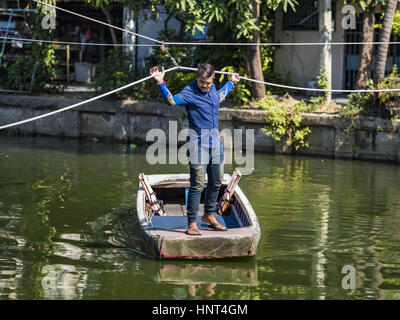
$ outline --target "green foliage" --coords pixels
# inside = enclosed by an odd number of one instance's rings
[[[147,67],[150,67],[154,65],[161,65],[173,67],[174,65],[170,56],[172,56],[179,65],[192,66],[195,58],[195,48],[191,47],[179,46],[166,46],[167,52],[157,48],[151,58],[147,63]],[[167,42],[176,40],[174,35],[176,30],[170,28],[166,31],[164,30],[160,32],[158,36],[158,40],[166,41]]]
[[[352,117],[357,115],[364,111],[364,107],[368,104],[369,98],[369,94],[367,93],[360,93],[354,92],[356,93],[352,93],[348,96],[349,100],[349,103],[341,109],[340,114],[343,116],[348,117]],[[372,83],[372,85],[374,81],[369,81],[369,88],[371,84]]]
[[[1,136],[10,137],[18,137],[20,133],[19,130],[20,129],[12,128],[9,128],[5,129],[1,131],[0,130],[0,134]]]
[[[170,91],[175,93],[179,92],[187,85],[195,79],[195,72],[186,72],[176,71],[178,72],[168,73],[165,76],[165,80],[167,84]],[[135,98],[141,101],[147,101],[154,97],[160,98],[160,94],[157,86],[154,80],[150,80],[140,84],[140,86],[134,88],[135,90],[133,94]]]
[[[392,27],[392,33],[397,35],[400,36],[400,10],[396,10],[394,15]],[[378,29],[382,29],[382,23],[378,23],[373,26]],[[381,21],[383,21],[385,15],[384,11],[381,15],[380,20]]]
[[[220,70],[226,72],[234,72],[238,73],[242,76],[246,77],[246,66],[247,52],[245,47],[236,46],[223,48],[224,47],[211,46],[209,47],[196,47],[194,51],[194,64],[197,65],[197,64],[205,61],[213,65],[216,70]],[[222,25],[214,23],[209,26],[208,33],[209,38],[216,42],[232,42],[236,41],[235,37],[229,25]],[[229,96],[236,104],[247,104],[251,98],[251,84],[246,81],[240,81],[231,92]],[[218,88],[222,86],[226,81],[230,79],[230,76],[217,74],[215,83]]]
[[[188,0],[124,0],[123,4],[132,9],[137,16],[140,10],[149,9],[151,13],[146,15],[152,19],[158,20],[162,9],[181,22],[181,30],[194,34],[196,30],[204,32],[205,25],[209,25],[208,36],[211,41],[218,42],[230,42],[250,40],[255,30],[261,30],[261,41],[266,42],[271,41],[270,31],[272,27],[271,18],[268,14],[277,9],[280,4],[285,11],[290,7],[294,10],[298,2],[294,0],[271,0],[261,3],[263,10],[260,16],[260,29],[256,24],[256,19],[252,18],[252,0],[206,0],[202,1]],[[226,67],[247,77],[247,47],[206,47],[202,46],[196,47],[181,47],[175,46],[167,48],[178,64],[195,67],[198,63],[207,62],[213,64],[218,71]],[[269,79],[277,78],[272,71],[273,56],[275,48],[271,47],[260,47],[264,76]],[[251,97],[251,84],[243,82],[238,84],[230,96],[236,103],[244,104],[249,102]],[[165,53],[158,49],[147,63],[147,69],[152,66],[171,65],[171,58]],[[191,78],[184,73],[174,73],[174,77],[169,77],[168,84],[172,92],[176,88],[182,89]],[[154,84],[150,83],[139,86],[145,92],[135,94],[140,100],[154,92]],[[166,41],[174,41],[171,30],[165,30],[159,37]],[[110,1],[102,0],[89,0],[94,6],[107,5]],[[217,75],[215,83],[217,87],[223,84]],[[182,41],[182,32],[180,32],[180,40]]]
[[[251,85],[249,82],[245,81],[240,81],[240,82],[236,84],[234,89],[232,93],[232,99],[234,103],[242,105],[244,104],[248,104],[250,102],[251,98]],[[244,71],[242,68],[237,69],[233,66],[229,66],[222,68],[221,71],[226,72],[236,72],[243,75]],[[229,76],[225,75],[221,75],[218,81],[222,84],[225,80],[229,80]]]
[[[398,92],[390,91],[385,92],[371,93],[353,93],[349,95],[349,103],[341,110],[341,114],[345,116],[355,116],[359,114],[365,114],[373,116],[380,116],[386,118],[394,118],[398,117],[400,108],[400,98]],[[374,85],[373,80],[369,79],[367,83],[367,89],[389,89],[400,88],[400,75],[395,64],[393,71],[376,85]]]
[[[153,13],[152,18],[156,19],[159,17],[158,6],[163,5],[165,9],[179,19],[185,21],[185,30],[194,34],[196,30],[203,32],[206,25],[216,23],[221,26],[226,25],[229,27],[235,36],[236,40],[241,39],[251,39],[254,31],[259,29],[256,24],[256,19],[253,18],[251,0],[205,0],[201,1],[189,0],[126,0],[122,3],[136,11],[142,9],[150,9]],[[269,10],[276,10],[281,4],[286,12],[289,5],[294,11],[298,1],[296,0],[268,0],[265,4]],[[108,2],[100,0],[89,0],[97,6]]]
[[[102,93],[107,92],[128,84],[132,81],[133,78],[132,55],[124,53],[120,47],[110,50],[107,56],[98,64],[96,64],[96,76],[92,85],[97,91]],[[131,87],[118,92],[115,94],[122,99],[126,98],[133,93]]]
[[[386,116],[390,116],[392,118],[398,118],[400,114],[400,97],[399,92],[388,91],[386,92],[378,92],[375,98],[380,107],[386,111]],[[390,74],[377,84],[377,89],[393,89],[395,88],[400,89],[400,75],[395,64],[393,70]]]
[[[25,57],[18,57],[16,61],[13,63],[8,71],[8,88],[15,90],[26,90],[26,91],[30,89],[31,76],[32,72],[32,63],[27,63]]]
[[[345,6],[347,4],[351,4],[357,6],[355,7],[362,11],[368,11],[376,7],[380,2],[384,4],[385,4],[386,0],[345,0],[344,2]]]
[[[239,73],[243,77],[248,77],[247,70],[248,54],[247,47],[243,46],[221,47],[215,46],[205,47],[201,46],[194,49],[194,62],[198,63],[206,61],[214,65],[217,70]],[[290,73],[284,80],[273,72],[273,59],[276,48],[272,46],[261,46],[260,50],[262,71],[265,79],[273,82],[282,83],[290,83]],[[229,24],[212,23],[208,30],[208,37],[215,42],[233,42],[237,41],[236,36]],[[240,81],[235,87],[230,96],[234,103],[239,105],[248,104],[252,99],[252,90],[251,92],[252,83],[247,81]],[[273,26],[272,21],[273,12],[264,5],[260,19],[260,38],[261,42],[272,42],[272,37],[271,31]],[[284,94],[288,91],[273,87],[270,91],[275,94]],[[230,78],[223,75],[218,78],[218,74],[216,83],[223,85],[224,81]]]
[[[8,71],[7,73],[8,67],[7,58],[4,54],[3,56],[2,63],[0,66],[0,88],[4,89],[8,86],[7,85]]]
[[[195,79],[195,72],[180,71],[176,71],[172,73],[167,73],[164,80],[168,83],[168,87],[171,92],[178,92]],[[194,66],[195,57],[194,53],[195,49],[191,47],[176,46],[166,47],[169,53],[176,61],[179,65]],[[160,70],[162,65],[166,69],[174,66],[172,61],[167,52],[160,49],[156,49],[146,65],[146,70],[150,70],[151,67],[158,65]],[[154,82],[155,81],[145,81],[135,92],[136,98],[140,100],[148,100],[150,97],[159,96],[159,92]],[[175,31],[172,29],[168,29],[166,34],[164,31],[160,32],[159,37],[160,40],[168,41],[175,40],[173,35]]]
[[[284,104],[280,104],[277,100],[270,96],[267,97],[259,102],[260,107],[268,111],[267,118],[268,125],[262,129],[265,134],[272,137],[275,141],[284,141],[289,146],[294,146],[297,151],[301,147],[307,147],[310,145],[306,140],[307,136],[312,132],[308,127],[301,128],[301,122],[302,118],[301,114],[305,109],[306,104],[302,101],[298,102],[291,106]]]
[[[282,4],[284,12],[286,12],[289,4],[293,11],[296,11],[295,8],[296,5],[298,5],[298,1],[294,0],[267,0],[266,2],[269,7],[275,11],[279,6],[280,5]]]
[[[206,62],[212,64],[216,70],[231,72],[236,72],[246,77],[246,72],[244,66],[246,59],[246,48],[230,47],[228,50],[213,46],[209,47],[194,47],[172,46],[166,48],[172,57],[173,56],[179,65],[191,66],[196,67],[200,63]],[[166,81],[171,92],[178,92],[191,81],[195,79],[195,72],[174,72],[170,74],[166,74]],[[251,98],[251,84],[245,81],[241,81],[236,85],[229,98],[238,104],[247,104]],[[228,26],[222,26],[214,23],[209,27],[208,32],[209,37],[216,41],[234,41],[232,33]],[[169,67],[173,66],[170,56],[164,51],[157,49],[146,65],[146,69],[150,69],[154,65]],[[137,98],[141,100],[158,94],[154,90],[154,82],[150,82],[145,84],[140,88],[145,91],[137,94]],[[230,78],[229,76],[216,74],[215,84],[219,89]],[[159,40],[169,41],[174,40],[173,36],[174,32],[170,28],[167,35],[164,31],[159,34]],[[227,61],[234,64],[227,66]]]
[[[123,0],[122,3],[133,10],[137,15],[139,10],[149,9],[152,13],[152,18],[156,19],[160,16],[159,7],[161,4],[168,12],[185,21],[186,31],[191,32],[193,35],[196,30],[203,31],[206,25],[215,22],[221,24],[229,24],[234,33],[238,39],[242,37],[247,38],[251,38],[252,32],[258,29],[255,23],[256,22],[252,15],[252,9],[251,0],[204,0],[200,1],[192,0]],[[276,10],[281,4],[286,13],[289,6],[295,11],[295,6],[299,4],[297,0],[266,0],[265,5],[271,10]],[[88,0],[94,7],[107,6],[112,1],[106,0]]]
[[[395,13],[392,29],[392,32],[397,35],[400,36],[400,10],[397,10]]]
[[[45,45],[41,46],[40,44],[37,46],[33,45],[27,57],[18,57],[16,61],[12,63],[8,71],[8,88],[18,90],[28,90],[30,89],[32,74],[36,64],[36,69],[32,91],[44,91],[46,86],[51,80],[55,78],[55,59],[53,46]],[[38,62],[36,62],[38,55],[39,57]]]
[[[168,88],[173,92],[177,92],[181,91],[184,87],[194,80],[195,80],[195,73],[193,72],[175,72],[172,74],[167,74],[165,78],[165,80],[168,84]]]
[[[55,77],[55,59],[54,46],[51,44],[43,44],[35,42],[27,49],[25,57],[20,57],[14,62],[9,64],[7,79],[7,86],[9,89],[20,90],[29,90],[30,87],[32,74],[36,63],[36,71],[32,91],[40,91],[47,90],[47,86]],[[47,40],[51,38],[50,33],[51,29],[47,30],[42,28],[41,24],[44,14],[39,11],[39,13],[34,13],[33,22],[31,26],[33,39],[40,39]],[[54,86],[49,89],[55,88]]]
[[[252,93],[251,90],[251,85],[249,82],[241,81],[235,85],[235,89],[234,93],[232,97],[234,103],[240,105],[247,104],[250,102]]]
[[[328,92],[324,92],[320,91],[317,97],[312,97],[311,100],[311,105],[315,108],[325,105],[327,102],[329,93]],[[322,68],[317,78],[317,82],[318,88],[323,89],[327,89],[329,84],[328,80],[328,76],[327,72],[325,68]]]

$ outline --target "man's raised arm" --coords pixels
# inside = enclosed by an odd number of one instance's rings
[[[167,86],[165,80],[164,82],[165,70],[163,66],[161,72],[159,70],[157,66],[154,66],[150,71],[150,75],[154,75],[154,78],[156,81],[160,91],[163,99],[167,104],[172,106],[175,105],[183,105],[183,103],[179,95],[172,95]]]
[[[233,88],[236,83],[240,81],[240,75],[236,73],[234,74],[232,74],[231,77],[230,81],[226,81],[228,82],[219,90],[218,89],[218,94],[220,98],[220,103],[222,103]]]

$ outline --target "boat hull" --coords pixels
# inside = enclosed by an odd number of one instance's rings
[[[171,216],[151,216],[146,205],[144,192],[139,185],[137,200],[137,209],[140,237],[142,237],[142,248],[148,255],[161,259],[207,259],[255,256],[261,234],[257,217],[251,205],[238,185],[235,190],[236,209],[228,216],[214,215],[220,223],[227,226],[227,231],[219,231],[211,230],[206,226],[202,225],[201,216],[198,217],[198,226],[201,231],[202,236],[192,236],[185,233],[187,226],[187,218],[185,214],[185,204],[179,212],[179,203],[173,200],[169,201],[169,195],[177,194],[180,188],[184,189],[189,187],[189,174],[180,174],[178,175],[152,175],[148,176],[149,181],[159,198],[166,202],[167,215],[169,211]],[[230,179],[230,175],[224,175],[222,186],[226,185]],[[184,191],[182,191],[182,200],[184,200]]]

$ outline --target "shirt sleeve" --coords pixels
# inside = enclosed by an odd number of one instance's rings
[[[169,90],[167,86],[165,81],[160,84],[158,84],[159,89],[161,93],[163,99],[167,104],[171,106],[178,105],[184,106],[187,103],[184,90],[182,90],[179,94],[173,95],[172,94]]]
[[[227,96],[233,88],[234,87],[234,83],[231,81],[227,81],[227,82],[219,91],[218,89],[218,93],[220,100],[219,102],[221,103],[225,100]]]

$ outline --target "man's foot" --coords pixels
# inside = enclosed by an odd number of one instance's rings
[[[202,218],[202,221],[206,223],[206,227],[208,227],[214,230],[219,231],[226,231],[227,229],[226,227],[219,223],[213,215],[214,214],[204,214]]]
[[[188,228],[185,232],[187,235],[198,236],[202,235],[202,234],[199,229],[195,228]]]
[[[202,235],[202,234],[198,228],[197,229],[197,224],[196,222],[193,222],[189,223],[188,229],[184,232],[189,235],[198,236]]]

